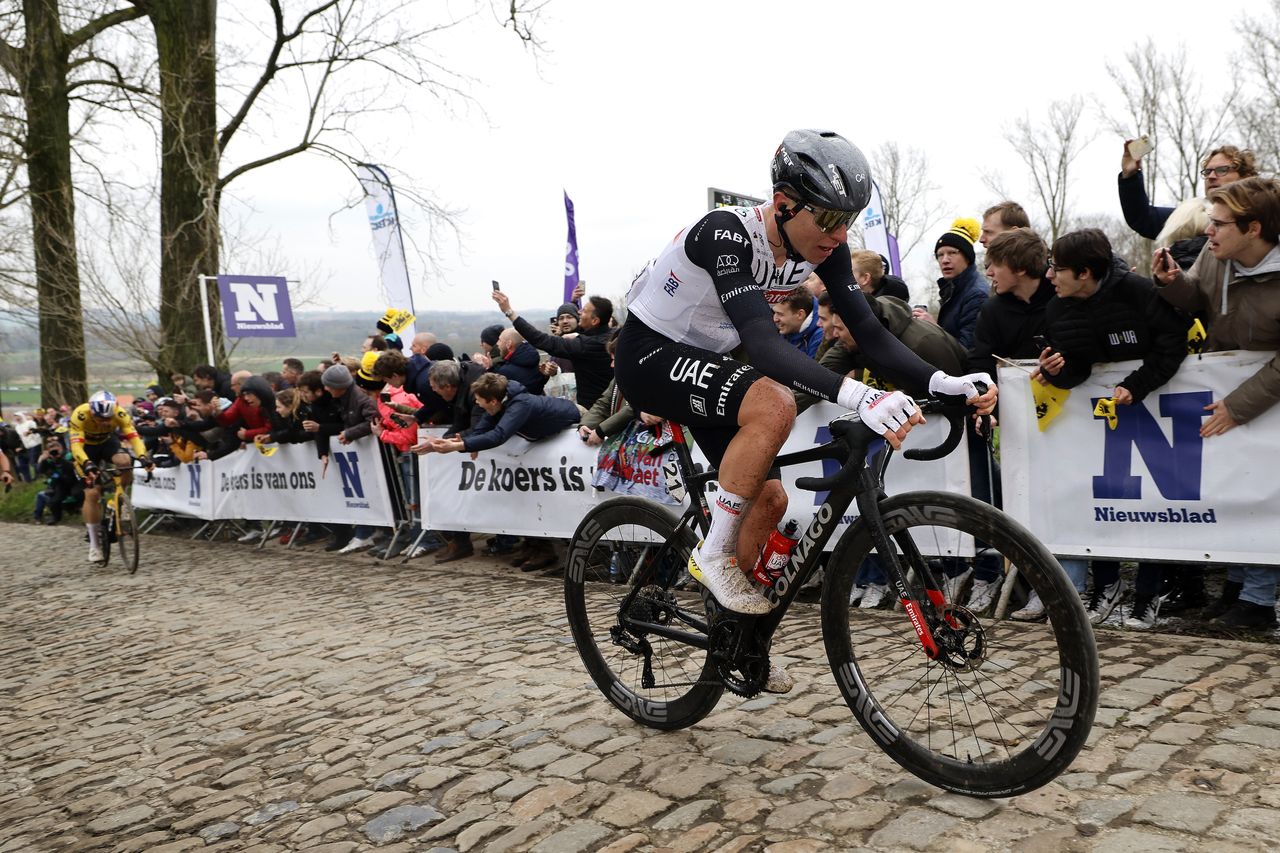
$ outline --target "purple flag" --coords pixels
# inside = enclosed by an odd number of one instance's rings
[[[573,300],[573,292],[579,282],[578,252],[574,214],[574,205],[565,191],[564,196],[568,226],[565,263],[564,288],[564,301],[568,302]]]
[[[217,275],[227,337],[295,337],[295,329],[286,279],[282,277],[235,275]]]

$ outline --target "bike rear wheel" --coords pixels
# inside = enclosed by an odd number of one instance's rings
[[[566,559],[565,602],[574,642],[593,681],[610,703],[641,724],[666,731],[692,725],[714,709],[724,689],[706,648],[707,616],[698,588],[676,589],[696,542],[694,534],[667,509],[650,501],[623,495],[600,504],[583,519],[570,543]],[[639,624],[659,625],[684,633],[702,646],[656,634]]]
[[[140,555],[140,543],[134,509],[128,494],[120,493],[118,501],[116,523],[118,550],[124,565],[130,574],[135,573],[138,567]]]
[[[847,704],[876,744],[906,770],[939,787],[971,796],[1004,797],[1025,793],[1050,781],[1067,768],[1083,746],[1091,728],[1099,695],[1098,661],[1093,632],[1082,603],[1053,555],[1027,530],[999,510],[966,496],[937,492],[915,492],[883,499],[880,509],[904,570],[914,571],[912,596],[925,601],[923,575],[927,572],[942,581],[941,559],[999,558],[1001,567],[1016,566],[1022,579],[1043,601],[1048,622],[1044,625],[995,620],[949,603],[926,619],[942,653],[935,660],[927,657],[907,612],[852,611],[847,599],[856,573],[873,548],[867,525],[857,522],[840,538],[829,563],[822,605],[824,638],[830,665]]]

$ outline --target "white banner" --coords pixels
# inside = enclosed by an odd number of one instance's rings
[[[148,509],[163,510],[206,520],[215,519],[211,485],[211,471],[216,463],[204,461],[184,464],[171,468],[158,468],[153,471],[149,483],[144,471],[135,471],[131,496],[134,506]]]
[[[216,461],[207,486],[213,492],[215,518],[304,521],[391,526],[395,521],[377,440],[369,436],[347,445],[340,444],[335,437],[332,441],[327,470],[317,456],[313,443],[278,445],[275,453],[266,457],[252,446]]]
[[[568,538],[586,513],[597,503],[615,496],[613,492],[598,492],[590,486],[598,449],[585,445],[571,429],[559,436],[532,443],[516,437],[495,450],[482,452],[474,461],[466,453],[425,454],[419,460],[425,528]],[[969,492],[968,462],[962,447],[941,461],[916,462],[897,457],[890,466],[886,488],[890,494],[922,489]],[[822,403],[802,413],[783,449],[784,453],[808,449],[829,440],[828,422],[845,411],[831,403]],[[782,473],[790,502],[787,516],[806,526],[825,495],[797,489],[794,484],[797,477],[824,475],[822,462],[787,467]],[[912,432],[907,447],[929,447],[940,443],[946,431],[945,421],[935,418]],[[705,457],[695,448],[694,459],[705,466]],[[842,524],[850,523],[852,516],[845,516]]]
[[[1055,554],[1073,556],[1280,564],[1280,528],[1273,519],[1280,495],[1280,478],[1274,463],[1280,411],[1274,409],[1246,425],[1205,440],[1198,429],[1209,414],[1203,407],[1225,396],[1275,355],[1268,352],[1224,352],[1188,357],[1173,380],[1139,404],[1116,407],[1115,429],[1093,413],[1098,398],[1110,398],[1116,385],[1139,363],[1096,364],[1088,382],[1072,390],[1060,413],[1042,433],[1038,430],[1029,374],[1018,368],[1001,367],[999,380],[1004,508],[1039,536]]]
[[[382,293],[389,307],[415,312],[405,256],[399,218],[391,182],[383,169],[373,164],[358,164],[357,174],[365,194],[366,208],[373,235],[375,254],[379,267]],[[398,334],[408,347],[414,336],[415,325],[411,323]]]

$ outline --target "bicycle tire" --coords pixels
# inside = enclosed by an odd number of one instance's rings
[[[673,610],[705,622],[705,609],[697,588],[684,592],[675,588],[696,542],[694,534],[667,509],[651,501],[623,495],[601,503],[584,517],[570,542],[566,558],[565,603],[574,642],[593,681],[609,702],[639,724],[666,731],[690,726],[707,715],[718,703],[724,689],[707,650],[656,635],[640,635],[654,650],[649,669],[656,682],[650,687],[644,686],[644,655],[627,649],[609,633],[620,625],[620,610],[626,595],[639,586],[628,612],[639,613],[641,608],[671,620]],[[610,563],[616,556],[621,570],[630,573],[624,584],[609,583]]]
[[[114,531],[114,517],[113,512],[108,501],[99,528],[100,545],[103,558],[100,565],[105,567],[110,563],[111,548]]]
[[[966,533],[979,546],[1017,566],[1020,578],[1042,598],[1048,617],[1048,625],[996,620],[955,610],[952,615],[975,656],[953,655],[972,670],[928,659],[905,611],[878,613],[863,610],[851,621],[848,599],[855,574],[872,547],[868,526],[858,521],[843,534],[831,556],[822,601],[823,632],[829,663],[842,695],[867,735],[892,759],[919,778],[950,791],[977,797],[1007,797],[1031,791],[1049,782],[1069,766],[1088,739],[1099,696],[1099,668],[1094,635],[1080,599],[1053,555],[1026,529],[999,510],[967,496],[938,492],[913,492],[892,497],[880,502],[885,524],[900,554],[914,547],[935,557],[961,555]],[[854,632],[862,638],[863,653],[855,651]]]
[[[130,574],[134,574],[138,568],[140,555],[140,541],[138,533],[135,512],[128,495],[122,492],[119,496],[119,501],[117,509],[117,542],[120,555],[124,565]]]

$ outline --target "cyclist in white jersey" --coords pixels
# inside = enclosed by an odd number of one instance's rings
[[[883,377],[913,392],[963,396],[983,414],[994,409],[997,388],[984,373],[952,378],[926,364],[888,332],[873,315],[853,276],[846,231],[870,199],[871,175],[861,151],[831,131],[801,130],[789,132],[775,153],[771,169],[774,192],[771,202],[754,208],[728,208],[712,211],[681,231],[635,281],[627,298],[630,315],[620,334],[614,363],[619,388],[632,406],[689,426],[700,448],[719,469],[720,487],[707,536],[690,558],[690,571],[729,611],[763,614],[771,607],[738,566],[753,564],[767,535],[785,513],[787,498],[771,464],[790,432],[796,416],[793,387],[852,409],[897,449],[912,426],[924,421],[909,397],[898,391],[885,393],[826,369],[784,341],[775,328],[769,303],[780,301],[814,272],[823,280],[841,317]],[[769,688],[790,689],[785,673],[771,672]],[[741,343],[751,364],[728,355]],[[985,382],[989,389],[980,396],[974,383]]]

